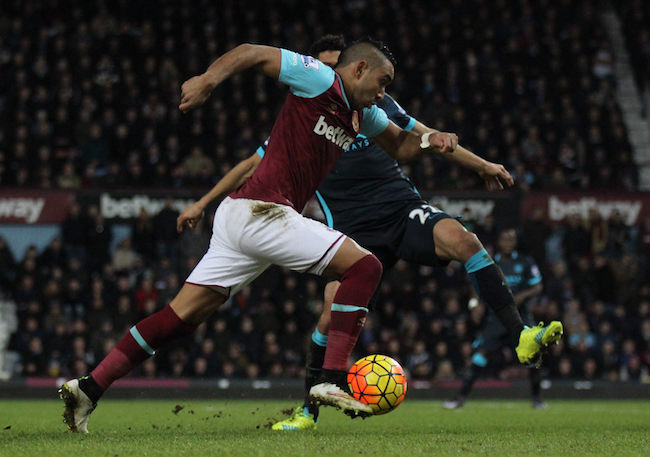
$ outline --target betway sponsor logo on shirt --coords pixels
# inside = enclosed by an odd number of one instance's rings
[[[12,219],[16,222],[22,222],[30,224],[37,222],[45,205],[46,199],[44,198],[32,198],[10,197],[0,197],[0,219]]]
[[[156,198],[145,195],[135,195],[121,198],[112,196],[106,193],[102,193],[100,197],[100,210],[103,216],[108,219],[117,218],[127,219],[139,217],[138,216],[143,208],[149,217],[158,214],[165,206],[165,198]],[[180,212],[187,206],[194,203],[194,199],[176,198],[172,200],[172,208]]]
[[[325,116],[321,115],[313,130],[314,133],[320,136],[324,136],[328,140],[335,144],[336,146],[341,147],[344,151],[348,149],[351,144],[353,143],[354,139],[347,135],[342,128],[330,126],[325,122]]]

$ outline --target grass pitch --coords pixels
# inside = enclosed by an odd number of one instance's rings
[[[101,402],[89,423],[90,435],[67,433],[61,421],[62,403],[54,400],[0,400],[0,456],[90,456],[126,457],[131,456],[256,456],[273,457],[306,456],[323,457],[372,456],[545,456],[650,456],[650,401],[549,401],[549,410],[532,410],[528,402],[504,401],[469,401],[463,410],[445,412],[438,401],[407,400],[396,410],[386,415],[352,421],[334,410],[323,408],[318,430],[305,432],[276,432],[268,429],[271,422],[284,416],[282,410],[297,406],[296,402],[265,400],[142,400],[120,401],[108,399]]]

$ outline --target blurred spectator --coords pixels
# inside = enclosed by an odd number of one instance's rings
[[[137,265],[140,259],[138,255],[132,247],[131,243],[131,239],[127,237],[121,241],[117,249],[113,252],[112,259],[112,268],[118,273],[131,270]]]
[[[166,198],[163,209],[155,216],[153,227],[154,227],[154,237],[156,244],[157,255],[160,257],[169,257],[175,264],[178,256],[178,245],[176,242],[178,237],[178,233],[176,229],[176,220],[180,213],[172,207],[174,201],[170,198]]]
[[[133,223],[132,228],[132,242],[134,250],[142,257],[145,262],[153,260],[155,253],[155,244],[153,222],[143,207]]]

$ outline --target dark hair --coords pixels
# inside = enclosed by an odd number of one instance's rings
[[[353,42],[344,48],[340,54],[337,66],[340,66],[368,56],[369,52],[368,51],[373,49],[377,51],[395,66],[396,62],[395,58],[390,50],[383,42],[367,37]]]
[[[339,51],[343,50],[346,46],[345,39],[343,35],[338,35],[328,34],[323,36],[314,42],[309,49],[309,55],[316,57],[322,52],[327,51]]]

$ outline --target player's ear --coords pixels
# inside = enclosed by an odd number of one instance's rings
[[[368,61],[364,60],[359,60],[355,65],[354,69],[354,73],[355,77],[360,78],[369,67]]]

